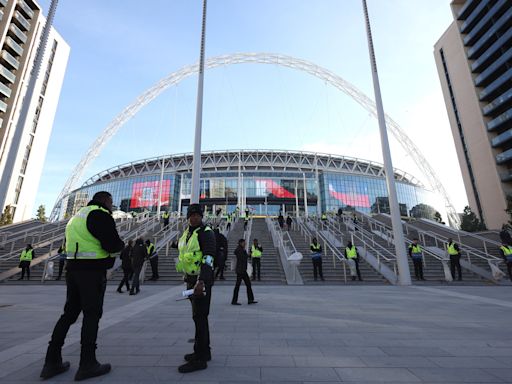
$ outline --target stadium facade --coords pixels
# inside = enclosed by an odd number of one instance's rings
[[[307,209],[309,214],[352,208],[369,213],[389,213],[389,205],[384,172],[382,164],[343,156],[304,152],[272,150],[207,151],[202,153],[200,201],[210,213],[220,208],[225,212],[233,212],[237,206],[243,209],[247,207],[255,214],[276,215],[281,209],[288,213],[303,212]],[[69,217],[90,200],[94,193],[104,189],[112,194],[116,208],[126,212],[157,211],[161,200],[160,210],[184,212],[190,201],[192,164],[193,156],[189,153],[142,160],[113,167],[90,178],[79,188],[71,192],[62,202],[61,217]],[[434,193],[427,191],[419,181],[407,173],[395,170],[401,216],[432,218],[437,210],[446,218],[441,201]]]

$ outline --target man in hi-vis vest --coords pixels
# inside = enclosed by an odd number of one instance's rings
[[[19,280],[23,280],[26,271],[27,276],[27,280],[30,280],[30,265],[35,255],[32,247],[31,244],[27,244],[26,248],[21,252],[19,260],[19,268],[21,268],[22,269],[20,278],[17,279]]]
[[[125,245],[118,234],[112,214],[112,196],[107,192],[102,191],[95,194],[87,206],[82,208],[68,223],[66,227],[66,238],[67,270],[66,279],[67,291],[64,312],[55,326],[49,344],[44,365],[40,377],[46,379],[67,371],[71,363],[62,361],[61,350],[70,326],[75,323],[80,313],[84,312],[81,332],[81,350],[79,367],[74,379],[78,381],[106,374],[111,370],[110,364],[101,364],[97,361],[95,352],[99,321],[103,312],[103,303],[106,285],[106,271],[114,265],[115,256],[113,254],[121,251]]]
[[[251,251],[250,255],[252,259],[252,265],[253,267],[252,280],[258,279],[256,280],[260,281],[261,279],[261,260],[263,249],[263,247],[258,243],[258,239],[254,239],[253,241],[253,245],[251,247]]]
[[[216,239],[213,230],[202,223],[203,213],[200,204],[191,204],[188,208],[187,214],[188,226],[177,243],[172,244],[173,248],[178,248],[179,254],[176,270],[184,274],[184,279],[187,284],[187,289],[193,289],[194,293],[189,297],[192,304],[192,316],[195,326],[195,337],[194,352],[184,356],[186,363],[178,367],[179,373],[186,373],[207,368],[207,361],[211,360],[210,342],[208,318],[211,299],[211,288],[213,284],[213,263],[216,252]]]

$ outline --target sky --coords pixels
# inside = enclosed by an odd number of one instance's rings
[[[198,61],[202,5],[202,0],[90,0],[86,2],[60,1],[53,25],[72,48],[35,205],[45,204],[48,214],[67,179],[84,154],[109,123],[142,93],[173,72]],[[205,74],[202,150],[245,149],[280,149],[313,151],[343,155],[382,162],[378,122],[350,97],[331,85],[306,73],[281,66],[257,64],[237,64],[207,70]],[[441,180],[458,211],[462,211],[467,201],[433,55],[433,46],[452,21],[449,0],[368,0],[368,4],[385,113],[392,117],[418,146]],[[242,52],[263,52],[284,54],[312,62],[335,73],[374,100],[374,96],[361,0],[208,0],[206,57]],[[197,76],[190,76],[161,94],[122,127],[83,174],[82,182],[100,172],[114,166],[141,159],[176,153],[192,152],[197,91]],[[393,165],[428,183],[407,153],[390,134]],[[51,0],[39,0],[45,14]]]

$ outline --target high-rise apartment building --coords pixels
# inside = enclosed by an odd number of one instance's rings
[[[52,27],[39,73],[25,125],[19,126],[18,121],[27,89],[45,19],[40,6],[32,0],[0,0],[0,185],[2,193],[0,197],[0,208],[3,212],[6,206],[10,206],[15,221],[25,220],[33,216],[33,208],[55,115],[69,55],[70,47]],[[15,155],[15,161],[7,162],[10,153]]]
[[[496,229],[509,220],[505,210],[507,206],[507,199],[512,196],[512,0],[452,0],[451,5],[454,21],[435,45],[434,53],[463,178],[470,206],[490,229]]]

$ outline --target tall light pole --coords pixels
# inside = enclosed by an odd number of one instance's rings
[[[207,0],[203,0],[202,29],[201,38],[200,57],[199,68],[198,89],[196,111],[196,120],[194,145],[193,164],[192,174],[191,197],[190,204],[199,203],[200,187],[201,150],[202,117],[203,107],[203,93],[204,71],[205,41],[207,6]]]
[[[381,95],[378,75],[373,43],[371,29],[366,0],[362,0],[366,26],[369,52],[373,81],[378,120],[380,133],[386,180],[389,198],[396,256],[399,274],[399,285],[411,285],[411,280],[409,266],[407,259],[402,225],[400,215],[395,183],[392,161],[389,144]]]

